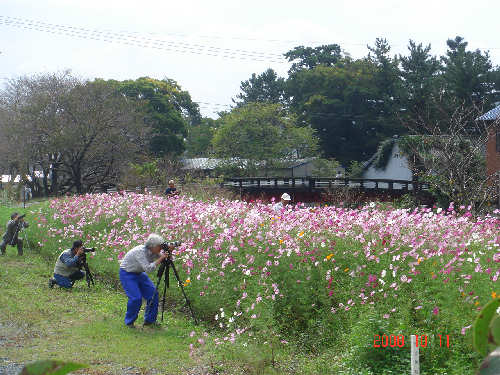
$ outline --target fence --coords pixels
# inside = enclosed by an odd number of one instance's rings
[[[242,189],[295,189],[312,191],[338,187],[344,187],[366,189],[373,189],[419,191],[428,189],[428,185],[414,180],[371,179],[314,177],[244,177],[238,178],[226,178],[222,185],[225,187],[236,187]]]

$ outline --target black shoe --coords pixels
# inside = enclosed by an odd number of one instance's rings
[[[131,323],[126,325],[128,328],[133,328],[131,329],[135,328],[135,327],[134,323]]]
[[[49,282],[48,284],[49,288],[53,288],[53,287],[56,283],[55,279],[51,278],[50,277]]]
[[[159,323],[155,322],[144,322],[143,326],[145,327],[156,328],[161,328],[161,325]]]

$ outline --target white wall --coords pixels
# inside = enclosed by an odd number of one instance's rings
[[[372,162],[370,166],[363,174],[363,178],[370,179],[382,179],[405,180],[412,180],[412,173],[409,167],[408,162],[406,157],[401,154],[399,147],[397,143],[394,144],[388,163],[385,169],[376,170]],[[399,184],[394,184],[394,189],[400,189],[402,186]],[[379,184],[379,187],[384,188],[386,184]],[[412,186],[409,186],[410,191],[411,190]]]

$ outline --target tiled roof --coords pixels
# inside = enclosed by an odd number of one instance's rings
[[[189,159],[185,159],[181,160],[183,165],[183,169],[208,170],[211,170],[216,168],[218,164],[222,161],[222,159],[200,158],[191,158]]]
[[[498,106],[479,117],[478,118],[477,120],[484,120],[482,121],[495,120],[500,119],[500,106]]]
[[[206,170],[213,170],[218,166],[231,161],[231,160],[218,159],[210,158],[188,158],[180,160],[183,165],[183,169]],[[294,168],[309,162],[313,160],[313,158],[308,158],[306,159],[282,160],[283,168]],[[245,160],[238,161],[244,165],[248,162]],[[236,159],[232,161],[237,161]]]

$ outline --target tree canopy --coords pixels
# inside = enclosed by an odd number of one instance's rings
[[[279,78],[271,68],[259,75],[254,73],[250,79],[241,83],[241,92],[234,101],[239,106],[254,102],[263,103],[278,103],[295,115],[299,124],[306,123],[315,129],[320,142],[320,151],[323,156],[336,159],[346,166],[353,160],[365,161],[376,151],[378,143],[394,135],[403,136],[411,130],[405,125],[417,118],[428,122],[439,121],[445,124],[458,105],[484,105],[484,109],[490,109],[500,98],[500,69],[493,65],[487,52],[467,50],[467,41],[459,36],[447,41],[448,49],[444,56],[433,56],[431,46],[409,40],[407,55],[392,56],[390,46],[386,39],[377,38],[364,58],[354,59],[337,44],[320,45],[316,47],[298,46],[283,54],[291,64],[287,78]]]
[[[106,81],[121,93],[137,101],[143,109],[144,115],[144,126],[151,130],[151,137],[149,141],[149,150],[155,156],[159,157],[169,154],[181,154],[185,149],[184,139],[187,135],[187,126],[199,124],[201,120],[198,105],[192,101],[190,94],[182,89],[173,79],[158,80],[147,77],[143,77],[136,80],[114,81]]]
[[[249,169],[255,169],[264,162],[267,166],[275,162],[286,159],[299,158],[314,155],[317,151],[317,141],[313,129],[307,126],[298,127],[295,115],[289,113],[279,104],[251,103],[235,109],[220,119],[220,126],[213,137],[213,146],[215,154],[222,158],[234,158],[236,162],[242,163]]]
[[[67,71],[60,74],[49,74],[20,78],[9,82],[6,89],[0,93],[2,118],[6,120],[0,123],[0,134],[11,146],[7,149],[1,150],[2,156],[9,155],[12,167],[10,172],[31,177],[26,183],[30,184],[35,192],[42,193],[46,195],[64,193],[71,190],[80,193],[87,192],[98,186],[113,186],[119,174],[122,164],[137,158],[144,146],[147,132],[140,122],[140,112],[137,104],[120,94],[104,81],[82,81],[72,76]]]

